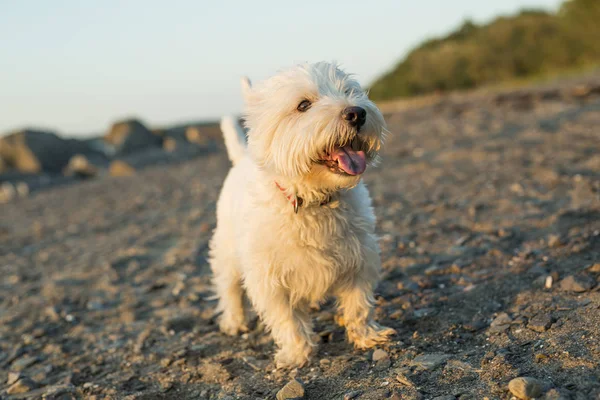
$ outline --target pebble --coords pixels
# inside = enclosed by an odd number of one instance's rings
[[[471,322],[467,323],[463,325],[464,329],[471,332],[475,332],[485,328],[488,324],[482,319],[478,319]]]
[[[376,362],[390,358],[387,352],[381,349],[377,349],[373,352],[372,356],[372,360],[375,362]]]
[[[527,377],[519,377],[511,380],[508,385],[508,388],[513,395],[519,399],[526,400],[533,399],[542,395],[542,387],[538,380],[533,378]]]
[[[568,397],[556,389],[551,389],[544,395],[544,400],[567,400],[571,397]]]
[[[581,292],[585,292],[589,290],[593,287],[595,282],[591,277],[584,275],[570,275],[563,279],[560,283],[560,289],[563,291],[567,291],[580,293]]]
[[[44,400],[59,400],[76,399],[75,392],[76,390],[74,385],[70,384],[62,385],[51,386],[47,388],[45,393],[43,397]]]
[[[29,378],[25,376],[23,376],[9,387],[6,392],[8,394],[19,394],[26,393],[38,387],[38,384]]]
[[[488,330],[489,333],[500,333],[506,331],[510,326],[513,320],[508,314],[503,312],[501,313],[492,321]]]
[[[8,374],[7,385],[11,385],[13,384],[25,376],[23,373],[19,372],[9,372]]]
[[[23,370],[32,365],[40,361],[40,359],[36,356],[25,356],[20,358],[13,362],[11,366],[15,371],[19,371]]]
[[[277,400],[283,400],[300,399],[304,398],[305,390],[304,385],[299,379],[294,379],[286,384],[277,394],[276,397]]]
[[[352,400],[357,398],[362,392],[363,391],[357,390],[349,392],[345,394],[344,395],[343,400]]]
[[[563,245],[560,235],[554,234],[548,236],[548,246],[552,248],[558,247],[562,245]]]
[[[411,365],[423,370],[434,370],[446,362],[451,356],[444,354],[425,354],[416,357],[411,361]]]
[[[588,271],[592,273],[600,273],[600,263],[596,263],[592,265],[591,265],[587,268],[587,272]]]
[[[527,325],[527,328],[537,332],[544,332],[548,330],[552,324],[553,321],[551,316],[548,314],[542,313],[544,314],[538,314],[531,319]]]
[[[415,387],[414,383],[403,373],[401,372],[399,372],[396,377],[396,380],[403,385],[409,387]]]

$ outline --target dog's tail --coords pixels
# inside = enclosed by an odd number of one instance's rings
[[[243,128],[239,123],[237,118],[232,116],[226,116],[221,119],[220,127],[223,134],[228,156],[234,166],[246,153],[246,135]]]

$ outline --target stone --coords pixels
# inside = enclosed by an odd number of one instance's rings
[[[380,360],[388,359],[389,357],[388,353],[385,351],[380,349],[376,349],[373,353],[372,356],[372,360],[375,362],[382,361]]]
[[[485,328],[487,325],[486,321],[482,319],[477,319],[473,321],[463,325],[464,329],[471,332],[475,332]]]
[[[188,142],[193,143],[200,145],[206,145],[208,141],[208,140],[207,136],[202,134],[201,130],[197,127],[193,126],[189,126],[185,131],[185,138],[186,138]]]
[[[0,204],[3,203],[7,203],[12,200],[17,196],[17,193],[15,188],[12,183],[8,182],[2,182],[0,185]]]
[[[168,152],[172,152],[176,150],[178,145],[177,140],[173,138],[168,137],[163,140],[163,149]]]
[[[47,387],[43,397],[44,400],[69,400],[73,399],[73,400],[77,399],[76,394],[76,387],[72,384],[66,384],[62,385],[58,385]]]
[[[560,390],[553,388],[546,392],[543,398],[545,400],[567,400],[571,398],[567,394],[563,394]]]
[[[98,172],[98,170],[84,155],[80,154],[75,154],[69,161],[63,172],[66,176],[74,176],[82,178],[90,178],[96,176]]]
[[[125,162],[121,160],[116,160],[110,163],[109,172],[110,176],[119,177],[132,176],[136,173],[135,169]]]
[[[552,234],[548,236],[548,246],[553,248],[558,247],[563,245],[560,235],[554,234]]]
[[[6,382],[9,386],[17,382],[17,381],[25,376],[22,372],[9,372],[8,375],[7,382]]]
[[[64,139],[52,132],[41,131],[29,129],[19,131],[15,132],[0,138],[0,156],[4,161],[7,166],[24,173],[35,174],[43,172],[54,173],[61,173],[72,157],[78,153],[101,158],[105,156],[91,147],[87,142],[74,139]]]
[[[355,390],[344,394],[343,400],[351,400],[356,399],[361,393],[362,395],[362,391],[358,390]]]
[[[589,291],[593,287],[595,283],[593,279],[586,275],[571,275],[566,277],[560,281],[560,289],[563,291],[567,291],[579,293]]]
[[[542,386],[538,380],[534,378],[526,377],[520,377],[513,379],[509,382],[508,387],[509,391],[516,397],[519,399],[526,400],[533,399],[541,396],[542,392]]]
[[[40,361],[39,357],[35,356],[24,356],[16,360],[11,364],[11,368],[15,371],[21,371],[34,364]]]
[[[38,384],[29,378],[24,376],[10,386],[7,390],[6,394],[19,394],[26,393],[34,389],[38,388]]]
[[[451,356],[444,354],[423,354],[425,355],[420,355],[416,357],[411,361],[411,365],[419,369],[426,370],[430,370],[430,371],[434,370],[445,363]]]
[[[498,315],[491,323],[488,332],[493,334],[496,333],[500,333],[506,331],[510,326],[513,320],[508,314],[503,312]]]
[[[544,332],[549,329],[553,321],[551,315],[544,313],[540,313],[530,319],[526,327],[537,332]]]
[[[134,153],[144,149],[162,146],[162,137],[150,131],[143,123],[136,119],[130,119],[114,123],[108,132],[104,137],[104,141],[114,147],[114,150],[117,155],[125,155]]]
[[[294,379],[286,384],[282,389],[277,392],[276,399],[279,400],[283,400],[300,399],[304,398],[305,392],[304,384],[298,379]]]
[[[415,384],[402,372],[398,372],[396,376],[396,380],[401,384],[408,387],[415,387]]]
[[[589,272],[594,273],[600,273],[600,263],[596,263],[591,265],[587,268],[588,273]]]

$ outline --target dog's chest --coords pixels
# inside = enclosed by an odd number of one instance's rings
[[[280,278],[285,285],[294,289],[297,296],[306,300],[315,301],[321,300],[336,285],[353,279],[357,272],[364,267],[365,260],[364,251],[365,242],[370,240],[365,221],[358,216],[343,210],[320,209],[307,212],[287,227],[282,227],[282,234],[279,238],[279,258],[276,262]]]

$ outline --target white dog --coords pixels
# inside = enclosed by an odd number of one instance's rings
[[[247,330],[243,302],[244,289],[257,313],[270,330],[279,350],[276,355],[277,367],[298,367],[307,362],[314,346],[309,308],[331,296],[337,297],[340,314],[339,322],[345,325],[349,339],[357,348],[365,349],[387,341],[395,330],[377,325],[372,316],[373,290],[378,280],[380,261],[378,241],[374,233],[375,219],[369,194],[360,177],[368,165],[375,162],[385,129],[383,116],[354,79],[331,63],[316,63],[292,68],[252,87],[247,79],[242,80],[246,106],[247,146],[244,131],[233,118],[224,118],[221,124],[229,156],[233,165],[225,181],[217,206],[217,225],[211,243],[211,263],[221,314],[219,324],[224,333],[234,335]]]

